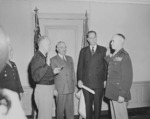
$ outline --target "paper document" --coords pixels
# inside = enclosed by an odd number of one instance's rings
[[[82,88],[90,92],[90,93],[95,94],[95,92],[91,89],[86,86],[82,85],[81,88]]]

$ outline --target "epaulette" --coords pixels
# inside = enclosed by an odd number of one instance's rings
[[[124,53],[126,55],[128,55],[128,53],[124,50],[121,52]]]
[[[128,54],[124,49],[122,50],[116,54],[119,56],[129,55]]]

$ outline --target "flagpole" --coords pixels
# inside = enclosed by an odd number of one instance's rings
[[[37,26],[37,18],[38,10],[36,6],[34,10],[35,12],[35,29]]]
[[[86,36],[88,31],[89,31],[88,24],[88,17],[87,10],[85,14],[85,19],[83,19],[83,32],[82,45],[81,46],[82,48],[88,46],[90,44],[88,44]]]
[[[38,17],[38,8],[36,6],[34,10],[35,12],[35,25],[34,34],[35,32],[34,37],[34,54],[38,49],[38,40],[41,35],[40,32],[39,22]]]

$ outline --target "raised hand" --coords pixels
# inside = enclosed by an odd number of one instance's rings
[[[78,82],[78,87],[81,88],[83,84],[83,83],[80,79]]]

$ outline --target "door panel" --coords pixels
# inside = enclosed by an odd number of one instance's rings
[[[40,19],[41,34],[48,36],[51,41],[51,57],[55,56],[56,54],[55,50],[56,48],[56,44],[60,41],[64,41],[66,43],[67,47],[67,55],[69,55],[73,58],[75,69],[76,71],[78,59],[80,49],[81,49],[82,38],[83,30],[83,20],[61,20],[55,19],[57,20],[45,19]]]
[[[64,41],[66,43],[67,47],[67,55],[71,56],[72,57],[74,62],[75,71],[76,73],[78,59],[80,50],[81,48],[82,39],[83,31],[83,19],[72,19],[70,15],[69,18],[70,19],[67,19],[61,16],[61,19],[59,16],[55,19],[56,18],[52,18],[48,16],[45,18],[41,17],[41,20],[39,16],[40,27],[41,29],[41,34],[44,35],[48,36],[48,37],[51,41],[51,54],[50,52],[51,57],[55,56],[56,54],[55,49],[56,51],[56,44],[60,41]],[[75,96],[74,101],[74,114],[77,115],[78,113],[78,100]],[[55,116],[55,109],[56,107],[54,101],[53,102],[53,116]],[[77,91],[78,90],[74,91],[77,92]]]
[[[58,28],[60,27],[56,28],[48,29],[48,34],[47,34],[49,38],[51,41],[51,53],[50,53],[52,57],[56,55],[55,48],[56,48],[56,44],[60,41],[64,41],[66,43],[67,49],[67,54],[71,56],[72,56],[73,59],[75,59],[75,38],[76,30],[72,28],[64,28],[66,27]]]

